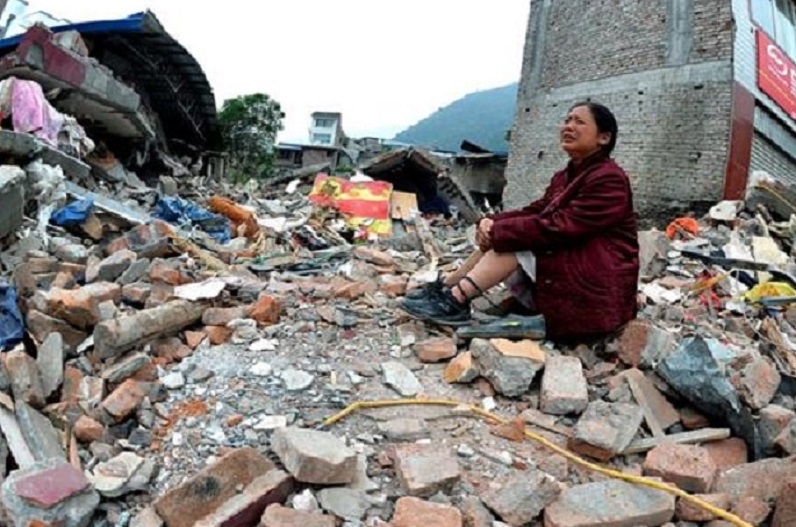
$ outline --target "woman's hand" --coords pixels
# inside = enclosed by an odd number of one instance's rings
[[[491,249],[492,244],[491,237],[494,220],[488,218],[484,218],[479,222],[476,233],[476,242],[481,252],[486,252]]]

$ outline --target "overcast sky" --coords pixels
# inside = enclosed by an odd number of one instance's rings
[[[345,132],[356,137],[373,135],[388,137],[469,92],[510,84],[519,79],[530,0],[403,0],[397,3],[380,0],[228,0],[217,2],[192,2],[185,0],[29,0],[31,12],[41,10],[74,21],[120,18],[149,8],[169,32],[199,60],[213,87],[219,107],[225,98],[262,91],[279,101],[287,115],[281,141],[306,141],[311,111],[342,111]]]

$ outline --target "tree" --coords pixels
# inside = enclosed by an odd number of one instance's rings
[[[285,116],[278,102],[263,93],[256,93],[225,100],[219,116],[225,147],[229,154],[234,181],[246,181],[252,178],[266,178],[272,174],[275,155],[276,134],[283,129],[282,120]]]

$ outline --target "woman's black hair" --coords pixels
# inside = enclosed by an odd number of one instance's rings
[[[576,103],[570,107],[570,111],[575,108],[583,106],[589,109],[595,121],[598,131],[602,133],[610,133],[611,137],[608,143],[602,147],[604,153],[610,155],[614,149],[617,141],[618,125],[615,117],[611,111],[605,106],[596,102],[586,100],[581,102]]]

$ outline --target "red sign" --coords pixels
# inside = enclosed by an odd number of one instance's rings
[[[757,79],[760,90],[768,96],[789,115],[792,119],[796,120],[796,65],[768,36],[765,32],[757,30],[757,50],[758,64]]]

